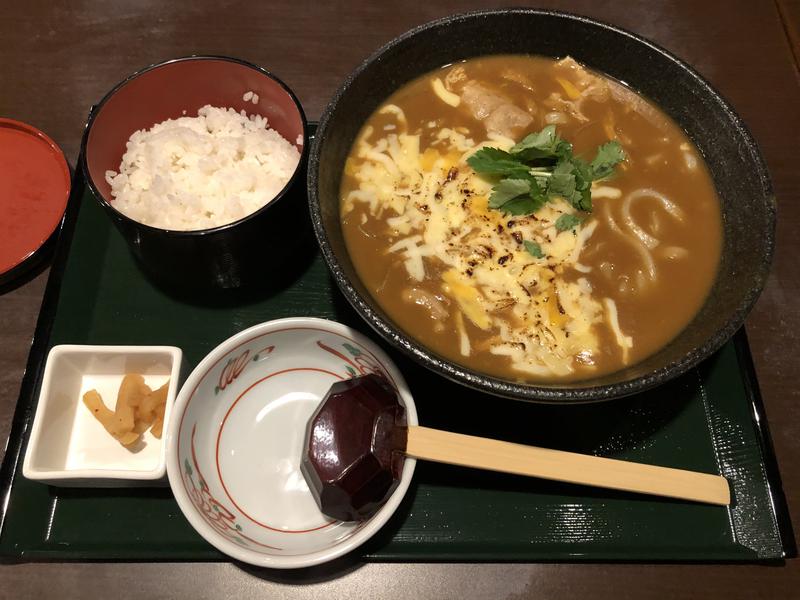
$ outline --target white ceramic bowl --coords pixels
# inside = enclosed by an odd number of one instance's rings
[[[400,483],[385,505],[371,519],[357,524],[331,520],[320,512],[299,469],[308,419],[334,382],[367,373],[379,373],[394,384],[405,406],[409,425],[417,425],[415,405],[401,374],[381,349],[357,332],[341,324],[316,318],[288,318],[260,324],[244,331],[223,342],[201,361],[180,391],[166,437],[168,479],[179,506],[194,528],[217,549],[245,563],[274,568],[298,568],[326,562],[349,552],[367,540],[386,523],[403,498],[413,475],[415,460],[406,459]]]
[[[125,374],[134,372],[144,375],[146,384],[155,390],[170,379],[164,421],[164,430],[168,429],[172,405],[177,392],[182,356],[180,348],[165,346],[120,346],[60,345],[52,348],[48,356],[30,439],[23,464],[23,473],[26,478],[60,486],[101,487],[118,487],[142,485],[166,485],[165,443],[147,431],[132,449],[125,448],[111,436],[83,404],[82,397],[85,392],[96,388],[108,407],[113,410],[120,384]]]

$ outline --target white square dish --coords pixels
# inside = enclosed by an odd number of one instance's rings
[[[116,346],[60,345],[52,348],[48,356],[29,442],[23,464],[23,473],[26,478],[58,486],[81,487],[114,487],[167,485],[165,447],[164,440],[155,438],[148,429],[131,449],[126,448],[111,436],[84,405],[82,398],[85,392],[96,388],[108,407],[113,411],[121,381],[126,373],[142,373],[147,385],[156,390],[169,379],[169,384],[164,419],[164,432],[166,432],[178,387],[183,352],[175,346]]]

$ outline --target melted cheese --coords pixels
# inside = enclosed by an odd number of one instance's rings
[[[491,321],[483,305],[483,297],[477,287],[473,285],[455,269],[451,269],[443,274],[442,279],[444,283],[442,288],[447,294],[455,299],[464,314],[474,325],[483,330],[488,329],[491,325]]]
[[[432,145],[420,153],[420,135],[393,131],[371,143],[372,131],[358,139],[355,156],[345,169],[358,181],[358,188],[342,198],[342,212],[347,215],[357,203],[365,204],[371,218],[385,221],[391,241],[386,252],[400,256],[411,280],[425,282],[454,301],[458,308],[453,318],[458,336],[461,355],[469,356],[476,347],[486,348],[493,354],[507,357],[513,369],[523,374],[546,377],[570,375],[579,365],[590,370],[599,347],[598,326],[606,322],[626,356],[631,342],[619,329],[615,306],[596,300],[590,283],[580,275],[591,269],[579,263],[580,254],[598,224],[592,219],[577,230],[558,232],[554,224],[561,215],[574,213],[572,206],[561,199],[548,203],[533,216],[513,217],[487,207],[492,184],[481,178],[466,164],[466,158],[486,145],[508,149],[514,141],[496,136],[476,144],[466,130],[442,129],[437,132]],[[395,105],[388,105],[380,112],[396,114],[400,131],[405,130],[405,115]],[[545,256],[538,259],[527,252],[522,241],[538,242]],[[480,333],[481,341],[472,338]]]

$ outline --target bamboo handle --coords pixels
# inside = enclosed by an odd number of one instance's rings
[[[580,454],[528,446],[442,431],[412,425],[408,430],[406,454],[421,459],[450,464],[600,487],[689,500],[720,505],[730,505],[730,492],[727,480],[721,476]]]

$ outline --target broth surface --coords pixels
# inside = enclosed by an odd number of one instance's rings
[[[442,356],[482,373],[517,381],[579,380],[615,371],[656,352],[680,332],[699,310],[713,283],[720,256],[722,236],[720,203],[705,164],[686,134],[659,109],[629,89],[572,61],[517,55],[476,58],[431,72],[401,87],[367,120],[348,157],[341,185],[341,216],[347,248],[362,282],[394,322],[409,335]],[[575,154],[591,160],[597,147],[613,139],[619,141],[627,156],[609,179],[592,184],[593,209],[578,227],[564,234],[551,226],[559,215],[578,213],[565,202],[554,201],[532,216],[514,216],[486,207],[493,180],[476,174],[465,161],[480,146],[505,148],[552,123],[560,137],[572,144]],[[526,251],[526,241],[540,240],[546,255],[540,259]],[[451,232],[437,221],[444,210]],[[499,289],[501,279],[510,289]]]

